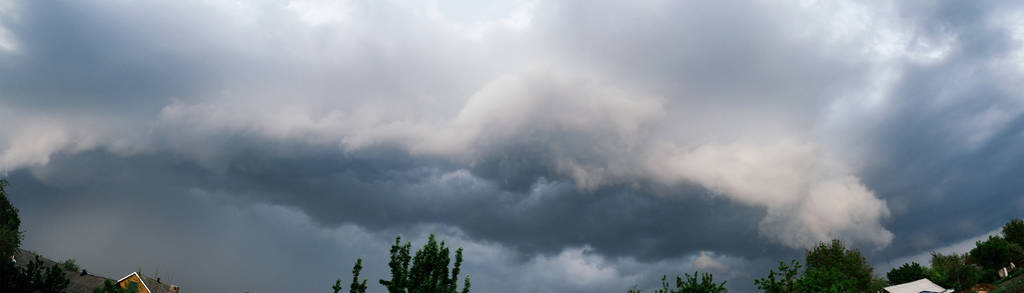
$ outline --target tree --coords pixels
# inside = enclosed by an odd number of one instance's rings
[[[994,271],[1008,265],[1011,260],[1010,242],[1003,238],[998,236],[989,236],[988,240],[984,241],[977,241],[975,248],[971,249],[969,253],[970,261],[981,266],[983,269]]]
[[[929,279],[939,285],[948,288],[953,288],[957,291],[962,291],[973,286],[982,280],[982,272],[980,267],[966,263],[967,256],[958,254],[943,255],[932,251],[931,268]]]
[[[692,275],[685,273],[685,278],[676,275],[675,289],[670,288],[670,284],[667,280],[667,276],[663,276],[661,279],[662,288],[654,290],[654,293],[715,293],[726,292],[725,285],[726,281],[719,283],[713,282],[713,277],[711,273],[701,273],[697,271]],[[642,291],[636,285],[632,288],[627,290],[627,293],[641,293]]]
[[[426,244],[410,258],[411,243],[402,244],[400,236],[396,237],[395,243],[391,249],[391,258],[389,265],[391,276],[390,280],[380,280],[379,282],[386,287],[389,293],[457,293],[457,279],[461,269],[462,258],[462,248],[457,249],[455,255],[455,263],[449,275],[450,250],[443,241],[438,243],[432,233]],[[463,286],[462,293],[468,293],[470,286],[468,275]]]
[[[676,284],[677,290],[672,293],[717,293],[726,291],[724,286],[727,281],[723,281],[720,283],[716,283],[713,281],[713,277],[711,273],[700,273],[698,270],[693,275],[685,274],[685,281],[681,278],[677,276],[676,279]],[[698,275],[700,275],[700,281],[696,280]]]
[[[6,259],[18,253],[22,237],[22,233],[20,230],[20,220],[18,216],[18,211],[9,201],[4,187],[8,186],[9,182],[4,179],[0,179],[0,257]]]
[[[1024,220],[1017,218],[1010,221],[1003,226],[1002,231],[1003,237],[1010,242],[1018,245],[1019,246],[1024,247]]]
[[[64,270],[56,264],[55,264],[47,268],[38,285],[37,289],[43,293],[58,293],[62,292],[70,285],[70,281],[65,277]]]
[[[353,281],[350,285],[349,293],[365,293],[367,288],[366,284],[367,280],[365,279],[360,282],[359,279],[359,275],[362,269],[362,262],[360,257],[356,262],[354,266],[352,271],[353,277],[352,276]],[[334,293],[339,293],[343,288],[341,284],[342,281],[339,277],[336,281],[332,287],[331,287]]]
[[[360,282],[359,279],[359,275],[362,268],[361,261],[360,257],[355,264],[352,271],[353,275],[352,282],[350,285],[350,293],[365,293],[367,288],[366,284],[367,280],[365,279]]]
[[[767,278],[757,279],[753,282],[761,292],[772,293],[784,293],[799,292],[798,287],[800,280],[798,276],[799,274],[799,270],[802,266],[800,262],[792,259],[791,264],[787,265],[783,261],[779,261],[778,272],[771,268]]]
[[[890,286],[891,283],[886,279],[884,278],[873,278],[873,279],[869,287],[869,291],[867,292],[883,292],[884,288]]]
[[[858,280],[851,278],[844,274],[840,268],[836,267],[819,267],[819,268],[806,270],[799,283],[799,292],[867,292],[867,289],[870,285],[870,278],[867,284],[860,284]],[[864,286],[864,289],[859,289],[860,286]]]
[[[0,285],[0,292],[30,292],[53,293],[61,292],[68,287],[70,281],[66,278],[62,269],[56,264],[47,268],[37,255],[34,260],[31,261],[23,267],[18,267],[9,262],[5,262],[14,268],[7,268],[3,269],[5,274],[3,278],[5,282]]]
[[[331,287],[333,291],[333,293],[340,293],[343,288],[341,285],[342,280],[339,278],[338,280],[337,278],[335,284]]]
[[[1009,248],[1011,261],[1017,264],[1024,263],[1024,248],[1016,243],[1009,243]]]
[[[65,277],[62,269],[57,263],[47,268],[38,256],[23,267],[17,266],[8,259],[19,252],[22,233],[20,229],[20,220],[18,216],[18,211],[10,202],[7,197],[5,187],[9,186],[9,181],[0,178],[0,292],[39,292],[43,293],[62,292],[69,284],[69,280]]]
[[[913,262],[909,264],[904,264],[898,268],[894,268],[887,273],[886,277],[891,284],[900,284],[915,281],[927,277],[926,273],[926,269],[916,262]]]
[[[836,285],[843,285],[842,289],[863,292],[868,290],[872,281],[873,268],[861,254],[858,250],[847,249],[840,240],[834,239],[829,243],[821,242],[806,253],[806,269],[803,279],[804,285],[823,290],[828,290]]]

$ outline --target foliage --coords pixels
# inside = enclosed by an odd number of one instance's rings
[[[990,236],[988,240],[976,242],[976,247],[969,252],[970,261],[981,266],[984,269],[993,271],[1008,265],[1011,260],[1010,247],[1010,242],[1001,237],[995,236]]]
[[[105,280],[105,281],[103,286],[94,288],[92,293],[134,293],[138,292],[137,283],[133,282],[129,282],[128,285],[123,288],[119,285],[111,280]]]
[[[806,253],[806,268],[803,279],[803,285],[818,289],[827,290],[836,286],[843,286],[842,289],[862,292],[867,291],[872,280],[872,267],[858,250],[847,249],[840,240],[836,239],[828,243],[821,242]]]
[[[719,283],[714,283],[712,273],[701,273],[697,271],[692,275],[684,273],[685,278],[676,276],[675,289],[671,289],[666,275],[662,277],[661,282],[662,288],[654,290],[654,293],[712,293],[727,292],[724,286],[726,281]],[[643,291],[636,286],[628,290],[627,293],[640,293]]]
[[[18,211],[10,202],[7,197],[5,187],[9,186],[9,181],[0,178],[0,258],[0,292],[40,292],[44,293],[61,292],[71,283],[65,276],[63,270],[56,264],[47,268],[38,256],[23,267],[20,267],[8,259],[20,251],[20,243],[23,233],[19,230],[21,222],[18,216]]]
[[[807,269],[801,279],[799,284],[800,292],[866,292],[870,284],[870,278],[867,283],[862,284],[857,280],[848,276],[838,267],[820,267],[815,269]],[[865,289],[857,289],[862,286]]]
[[[701,274],[698,270],[692,275],[688,274],[684,274],[686,280],[684,281],[679,277],[677,276],[676,281],[677,293],[699,293],[703,292],[712,293],[724,292],[726,291],[724,286],[727,281],[723,281],[720,283],[716,283],[713,281],[713,277],[711,273],[705,273]],[[700,275],[700,281],[696,280],[698,275]]]
[[[353,273],[352,282],[350,285],[350,293],[365,293],[367,288],[366,284],[367,280],[363,279],[360,283],[359,278],[360,271],[362,270],[361,258],[358,259],[353,268],[352,275]]]
[[[869,291],[867,292],[883,292],[883,289],[895,283],[890,283],[887,279],[883,278],[874,278],[869,286]]]
[[[798,278],[799,270],[802,266],[800,262],[796,260],[792,260],[789,266],[782,261],[779,261],[778,272],[773,269],[769,271],[768,277],[755,280],[754,283],[761,292],[772,293],[785,293],[798,292],[800,279]]]
[[[967,263],[965,255],[956,254],[944,255],[932,251],[931,268],[929,279],[937,284],[946,288],[953,288],[957,291],[962,291],[980,282],[983,278],[982,271],[980,267]]]
[[[18,216],[18,211],[9,201],[4,187],[8,186],[9,182],[4,179],[0,179],[0,256],[5,259],[18,253],[21,242],[22,234],[20,230],[20,220]]]
[[[337,293],[341,292],[342,288],[341,283],[342,282],[340,278],[336,280],[335,284],[331,287],[333,291],[333,293]]]
[[[1010,253],[1010,260],[1019,266],[1020,264],[1024,263],[1024,246],[1019,245],[1011,242],[1008,246]]]
[[[19,267],[8,261],[4,261],[0,273],[0,292],[30,292],[53,293],[61,292],[68,287],[70,281],[66,278],[62,269],[56,264],[47,268],[37,255],[34,260],[30,262],[23,267]]]
[[[915,262],[908,264],[904,264],[898,268],[894,268],[887,273],[886,276],[887,280],[892,284],[900,284],[915,281],[927,277],[926,268]]]
[[[77,272],[81,270],[81,269],[78,265],[74,259],[69,259],[60,264],[62,265],[61,266],[64,270]]]
[[[396,238],[395,243],[391,249],[391,259],[389,263],[391,274],[391,280],[380,280],[379,282],[386,287],[389,293],[457,293],[457,281],[462,261],[462,248],[457,249],[454,266],[449,275],[450,250],[443,241],[438,243],[434,235],[430,235],[428,242],[410,258],[411,243],[402,244],[400,236]],[[464,282],[462,293],[468,293],[470,286],[468,275]]]
[[[1019,246],[1024,247],[1024,220],[1017,218],[1011,220],[1003,226],[1002,231],[1003,236],[1007,240],[1018,245]]]
[[[365,293],[367,288],[366,284],[367,280],[365,279],[360,282],[359,279],[359,275],[362,269],[362,262],[360,257],[356,262],[354,266],[352,271],[353,277],[352,276],[353,281],[350,285],[349,293]],[[342,280],[340,278],[336,280],[335,284],[331,287],[334,293],[339,293],[344,288],[341,284]]]

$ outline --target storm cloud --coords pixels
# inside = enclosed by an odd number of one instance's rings
[[[739,2],[493,1],[195,1],[0,1],[0,150],[0,167],[12,182],[11,195],[26,224],[26,247],[54,257],[72,257],[113,277],[137,267],[110,260],[121,250],[143,255],[138,265],[156,268],[196,291],[280,291],[292,288],[253,276],[292,278],[311,292],[328,286],[357,257],[365,258],[370,279],[385,277],[386,247],[397,233],[421,242],[433,232],[466,249],[475,289],[488,292],[622,291],[634,284],[652,284],[660,275],[707,269],[729,280],[729,289],[745,293],[774,260],[794,258],[818,241],[839,238],[860,249],[875,263],[904,258],[989,233],[1024,207],[1020,196],[1024,134],[1024,7],[1012,2],[971,3]],[[118,243],[113,236],[123,229],[140,229],[136,243]]]

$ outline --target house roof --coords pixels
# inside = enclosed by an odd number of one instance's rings
[[[97,287],[101,287],[106,279],[106,278],[90,274],[81,274],[81,272],[68,271],[64,271],[66,277],[69,281],[69,285],[65,290],[65,292],[72,293],[86,293],[93,292],[92,290]],[[22,249],[15,257],[17,261],[17,265],[22,266],[26,265],[38,255],[32,252]],[[57,263],[52,260],[40,256],[40,259],[47,268]]]
[[[171,293],[171,285],[165,284],[158,281],[158,280],[141,275],[136,272],[133,272],[116,281],[119,283],[124,280],[134,275],[138,277],[142,282],[142,286],[146,287],[146,290],[152,293]]]
[[[885,292],[894,293],[910,293],[933,292],[939,293],[946,292],[953,292],[952,288],[948,290],[937,285],[925,278],[911,282],[887,287],[884,288]]]

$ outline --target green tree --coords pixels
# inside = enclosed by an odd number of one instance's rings
[[[367,288],[366,284],[367,280],[359,281],[359,275],[362,269],[362,262],[360,257],[356,262],[354,266],[352,271],[353,277],[352,276],[353,281],[350,285],[349,293],[365,293]],[[344,288],[341,284],[342,281],[339,277],[336,281],[332,287],[331,287],[334,293],[339,293]]]
[[[712,273],[701,273],[698,271],[691,275],[684,272],[685,277],[676,276],[675,289],[671,288],[666,276],[661,277],[661,289],[654,289],[654,293],[715,293],[726,292],[725,285],[726,281],[719,283],[714,282]],[[627,290],[627,293],[640,293],[644,292],[637,285],[632,288]]]
[[[18,209],[15,208],[8,199],[5,188],[10,184],[6,179],[0,179],[0,257],[6,259],[18,253],[22,237],[22,233],[20,230],[20,220],[18,216]]]
[[[861,284],[855,279],[850,278],[837,267],[819,267],[819,268],[806,270],[800,280],[799,288],[799,292],[866,292],[870,284],[870,279],[867,284]],[[864,286],[864,289],[859,289],[858,286]]]
[[[768,275],[766,278],[757,279],[753,282],[761,292],[772,293],[784,293],[799,292],[798,287],[800,281],[799,274],[799,270],[802,266],[800,262],[796,260],[792,260],[788,266],[784,261],[779,261],[778,272],[771,268]]]
[[[1003,238],[998,236],[989,236],[988,240],[976,242],[976,247],[969,251],[969,260],[987,270],[994,271],[1008,265],[1011,260],[1010,242]]]
[[[362,270],[361,259],[360,257],[355,264],[353,268],[352,275],[353,273],[352,282],[350,285],[350,293],[365,293],[367,288],[366,284],[367,280],[365,279],[360,282],[359,279],[360,271]]]
[[[1013,242],[1009,243],[1010,258],[1013,262],[1019,266],[1020,264],[1024,263],[1024,247],[1023,247]]]
[[[959,254],[944,255],[936,252],[932,252],[931,267],[929,279],[939,285],[948,288],[953,288],[957,291],[962,291],[973,286],[982,280],[982,272],[980,267],[967,263],[967,256]]]
[[[884,288],[888,286],[891,284],[887,279],[883,278],[873,278],[873,279],[869,287],[869,291],[867,292],[883,292]]]
[[[342,280],[339,278],[338,280],[337,278],[335,284],[331,287],[333,291],[333,293],[340,293],[343,288],[341,284]]]
[[[400,236],[396,237],[395,243],[391,249],[391,258],[389,265],[391,276],[390,280],[380,280],[379,282],[386,287],[389,293],[457,293],[457,279],[461,269],[462,258],[462,248],[456,249],[454,265],[449,275],[450,250],[442,240],[439,244],[432,233],[425,245],[417,251],[414,256],[410,257],[411,243],[402,244]],[[468,293],[470,286],[468,275],[463,286],[462,293]]]
[[[835,286],[844,286],[840,289],[863,292],[868,290],[872,281],[873,268],[861,254],[858,250],[848,249],[836,238],[829,243],[821,242],[806,253],[806,269],[803,279],[803,285],[823,290],[830,290]]]
[[[31,292],[54,293],[63,292],[68,286],[70,282],[65,276],[63,271],[57,263],[47,268],[41,259],[37,255],[34,260],[30,261],[24,268],[16,268],[15,273],[17,276],[13,279],[14,283],[8,284],[14,289],[10,292]]]
[[[886,276],[887,280],[892,284],[900,284],[915,281],[927,277],[926,268],[915,262],[908,264],[904,264],[898,268],[894,268],[887,273]]]
[[[688,274],[684,274],[685,280],[677,276],[676,281],[677,290],[672,293],[714,293],[725,292],[726,290],[724,286],[727,281],[723,281],[720,283],[716,283],[713,281],[713,277],[711,273],[700,273],[698,270],[692,275]],[[700,276],[700,280],[698,281],[698,275]]]
[[[1019,246],[1024,247],[1024,220],[1017,218],[1015,218],[1005,224],[1002,229],[1002,233],[1006,240]]]
[[[107,279],[109,280],[105,280],[104,285],[93,289],[93,293],[134,293],[138,292],[137,283],[131,282],[125,287],[123,288],[111,280]]]

